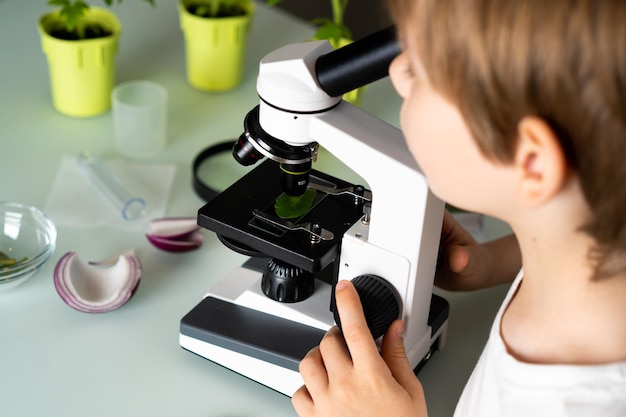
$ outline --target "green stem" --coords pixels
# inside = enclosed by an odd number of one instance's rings
[[[342,24],[343,22],[343,16],[349,0],[331,0],[332,11],[333,15],[333,19],[334,23],[338,24]]]

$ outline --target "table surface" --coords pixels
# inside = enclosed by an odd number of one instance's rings
[[[296,415],[288,398],[182,349],[177,342],[179,321],[214,283],[246,259],[222,246],[211,232],[206,232],[205,244],[197,251],[181,254],[164,253],[151,246],[141,232],[106,228],[59,227],[56,251],[43,269],[23,285],[0,294],[0,416],[209,416],[232,417]],[[168,145],[164,151],[149,160],[178,166],[166,212],[170,216],[194,216],[202,202],[191,189],[191,161],[198,151],[209,145],[240,135],[244,116],[257,102],[255,79],[259,60],[267,53],[283,45],[308,39],[314,31],[309,24],[276,9],[259,4],[249,43],[245,81],[239,88],[227,93],[212,94],[195,90],[185,82],[184,45],[174,1],[159,1],[154,9],[140,2],[127,1],[114,8],[122,23],[123,33],[117,58],[117,82],[143,78],[163,84],[169,92]],[[62,158],[88,148],[108,158],[116,158],[110,112],[89,119],[71,118],[57,113],[51,105],[47,65],[35,25],[40,15],[48,11],[44,1],[0,0],[0,179],[0,200],[19,202],[43,208]],[[443,294],[451,303],[448,345],[435,355],[420,374],[432,416],[450,416],[462,389],[481,350],[494,315],[506,289],[498,288],[471,294]],[[84,260],[106,259],[133,247],[143,263],[143,280],[133,299],[121,309],[93,316],[70,309],[58,296],[51,281],[55,263],[66,251],[77,251]],[[396,126],[400,102],[387,79],[371,84],[361,107]],[[316,167],[350,175],[340,163],[327,155]],[[499,235],[501,225],[486,219],[486,235]]]

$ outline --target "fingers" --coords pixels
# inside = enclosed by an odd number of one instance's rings
[[[313,414],[314,402],[305,384],[293,394],[291,399],[293,408],[299,416],[308,416]]]
[[[406,391],[413,401],[425,407],[425,399],[422,385],[415,375],[412,367],[407,357],[403,339],[403,322],[400,320],[396,320],[390,326],[383,338],[381,346],[381,354],[391,373],[395,381]]]
[[[454,229],[457,227],[457,223],[453,216],[452,215],[448,210],[445,210],[444,212],[442,228],[442,239],[444,240],[453,233]]]
[[[468,249],[462,246],[455,246],[448,249],[447,254],[448,262],[448,266],[452,272],[458,274],[464,271],[468,266],[470,262],[470,254]]]
[[[341,330],[335,326],[329,330],[321,341],[319,347],[320,353],[328,374],[328,379],[330,380],[339,375],[351,370],[353,365],[344,337]]]
[[[478,251],[480,251],[480,247],[471,235],[460,225],[456,221],[450,212],[445,211],[442,230],[441,245],[442,262],[436,271],[435,284],[439,287],[448,290],[456,291],[473,289],[484,277],[480,270],[481,262],[477,262]]]
[[[383,338],[381,345],[381,354],[384,360],[391,372],[395,380],[408,391],[415,386],[416,379],[411,365],[406,354],[404,343],[403,334],[404,326],[402,320],[396,320],[390,326]]]
[[[306,354],[299,364],[299,371],[311,396],[314,397],[319,394],[325,392],[328,388],[332,379],[339,379],[348,372],[352,370],[353,364],[342,334],[340,329],[333,327],[326,334],[321,341],[319,346],[314,348]]]
[[[319,347],[316,347],[309,351],[301,361],[299,365],[299,371],[307,388],[307,392],[314,394],[320,392],[324,392],[327,388],[329,383],[327,371]]]
[[[299,370],[305,384],[310,397],[315,398],[326,393],[331,381],[340,381],[350,375],[355,365],[357,358],[362,358],[362,363],[366,364],[371,362],[373,358],[380,361],[380,356],[365,319],[358,294],[352,284],[346,281],[342,281],[336,285],[336,300],[343,328],[333,327],[325,335],[318,346],[307,353],[300,363]]]
[[[292,404],[300,417],[325,416],[361,416],[365,410],[372,415],[413,415],[414,411],[426,413],[426,408],[420,383],[414,375],[404,349],[403,336],[403,322],[397,319],[389,328],[383,339],[380,352],[370,332],[364,317],[358,294],[351,282],[342,281],[336,285],[336,301],[343,329],[332,328],[324,337],[317,348],[312,349],[300,363],[300,372],[306,384],[292,395]]]
[[[472,235],[459,224],[451,213],[447,209],[444,213],[442,229],[442,242],[444,247],[459,246],[471,246],[476,244],[476,242]]]
[[[338,312],[341,319],[342,333],[352,359],[355,364],[359,362],[366,363],[370,362],[372,357],[379,357],[378,349],[369,329],[365,318],[358,293],[351,282],[347,281],[341,281],[336,284],[335,295]]]
[[[475,243],[473,239],[456,221],[449,211],[444,211],[444,220],[442,228],[442,248],[445,260],[444,267],[455,274],[460,274],[468,267],[471,259],[470,250]]]
[[[448,248],[446,252],[446,267],[449,275],[448,279],[453,279],[457,280],[456,284],[458,284],[460,289],[473,289],[473,286],[483,279],[484,275],[481,266],[481,262],[478,261],[480,248],[479,246],[454,246]]]

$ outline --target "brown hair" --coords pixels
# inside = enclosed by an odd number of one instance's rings
[[[515,150],[518,124],[523,117],[531,115],[540,117],[547,122],[558,136],[570,166],[577,172],[586,200],[592,211],[592,218],[581,228],[596,240],[596,247],[591,256],[596,263],[598,276],[607,276],[626,271],[626,26],[626,0],[387,0],[401,36],[406,36],[409,24],[416,39],[419,54],[432,85],[458,107],[483,154],[504,164],[511,161]]]

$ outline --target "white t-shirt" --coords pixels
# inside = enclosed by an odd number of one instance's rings
[[[626,417],[626,362],[622,362],[603,365],[576,365],[534,364],[521,362],[508,353],[500,332],[502,316],[521,282],[523,272],[519,272],[497,315],[484,350],[463,392],[455,411],[454,417],[519,417],[537,417],[541,416],[558,417]]]

